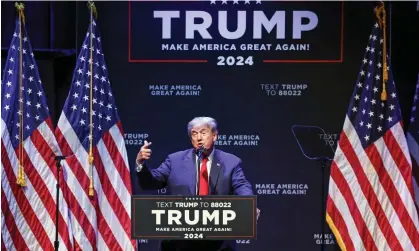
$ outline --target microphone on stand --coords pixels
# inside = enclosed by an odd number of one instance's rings
[[[56,193],[56,203],[55,220],[56,224],[55,233],[54,250],[57,251],[59,250],[58,231],[58,227],[59,209],[59,199],[60,179],[60,174],[61,164],[61,160],[64,160],[68,157],[61,155],[57,155],[53,154],[56,166],[57,174]]]
[[[54,250],[54,251],[58,251],[59,249],[58,230],[59,228],[58,224],[59,220],[59,203],[60,183],[60,172],[62,168],[61,161],[71,157],[75,155],[74,154],[69,156],[59,155],[63,153],[52,153],[49,157],[54,157],[57,175],[56,186],[56,199],[55,218],[55,225],[56,223],[55,230]],[[51,149],[53,149],[52,146]]]
[[[54,251],[58,251],[59,249],[59,235],[58,231],[59,227],[58,222],[59,224],[59,200],[60,180],[60,171],[62,167],[61,161],[75,156],[75,152],[79,149],[77,148],[81,146],[87,141],[87,137],[76,149],[73,149],[73,154],[66,156],[61,154],[63,153],[59,152],[56,152],[52,154],[51,153],[51,157],[54,157],[57,174],[56,191],[56,199],[55,220],[55,224],[56,222],[55,230]],[[67,132],[67,133],[63,133],[63,135],[68,136],[66,135],[72,132]],[[51,150],[55,148],[50,146]],[[49,142],[49,140],[46,141]],[[66,138],[68,137],[63,137]]]

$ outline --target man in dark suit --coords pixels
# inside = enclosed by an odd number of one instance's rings
[[[151,155],[151,142],[147,142],[142,146],[137,156],[137,175],[140,187],[144,189],[160,189],[165,187],[169,187],[172,194],[188,196],[195,195],[253,195],[252,186],[246,179],[241,166],[241,159],[229,153],[214,148],[214,143],[217,138],[217,123],[213,118],[207,117],[197,117],[188,123],[187,129],[193,148],[177,152],[170,154],[162,164],[156,169],[149,169],[144,162],[149,159]],[[161,251],[231,251],[236,250],[236,245],[235,241],[191,241],[163,241],[161,245]],[[203,149],[203,157],[199,168],[197,164],[198,154],[197,156],[198,149]],[[259,216],[259,210],[257,212]]]

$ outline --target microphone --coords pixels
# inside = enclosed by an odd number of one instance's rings
[[[196,153],[199,159],[202,160],[203,154],[206,149],[201,145],[196,151]]]
[[[52,153],[51,152],[50,157],[54,157],[54,160],[63,160],[71,157],[75,154],[69,156],[59,155],[56,154],[58,153]]]

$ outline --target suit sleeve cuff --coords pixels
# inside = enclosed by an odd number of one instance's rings
[[[136,163],[136,170],[137,172],[141,172],[141,171],[143,168],[143,164],[141,164],[138,160]]]

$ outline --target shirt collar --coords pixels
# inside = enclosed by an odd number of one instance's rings
[[[215,148],[213,147],[212,151],[209,155],[208,157],[208,161],[212,161],[214,156]]]

